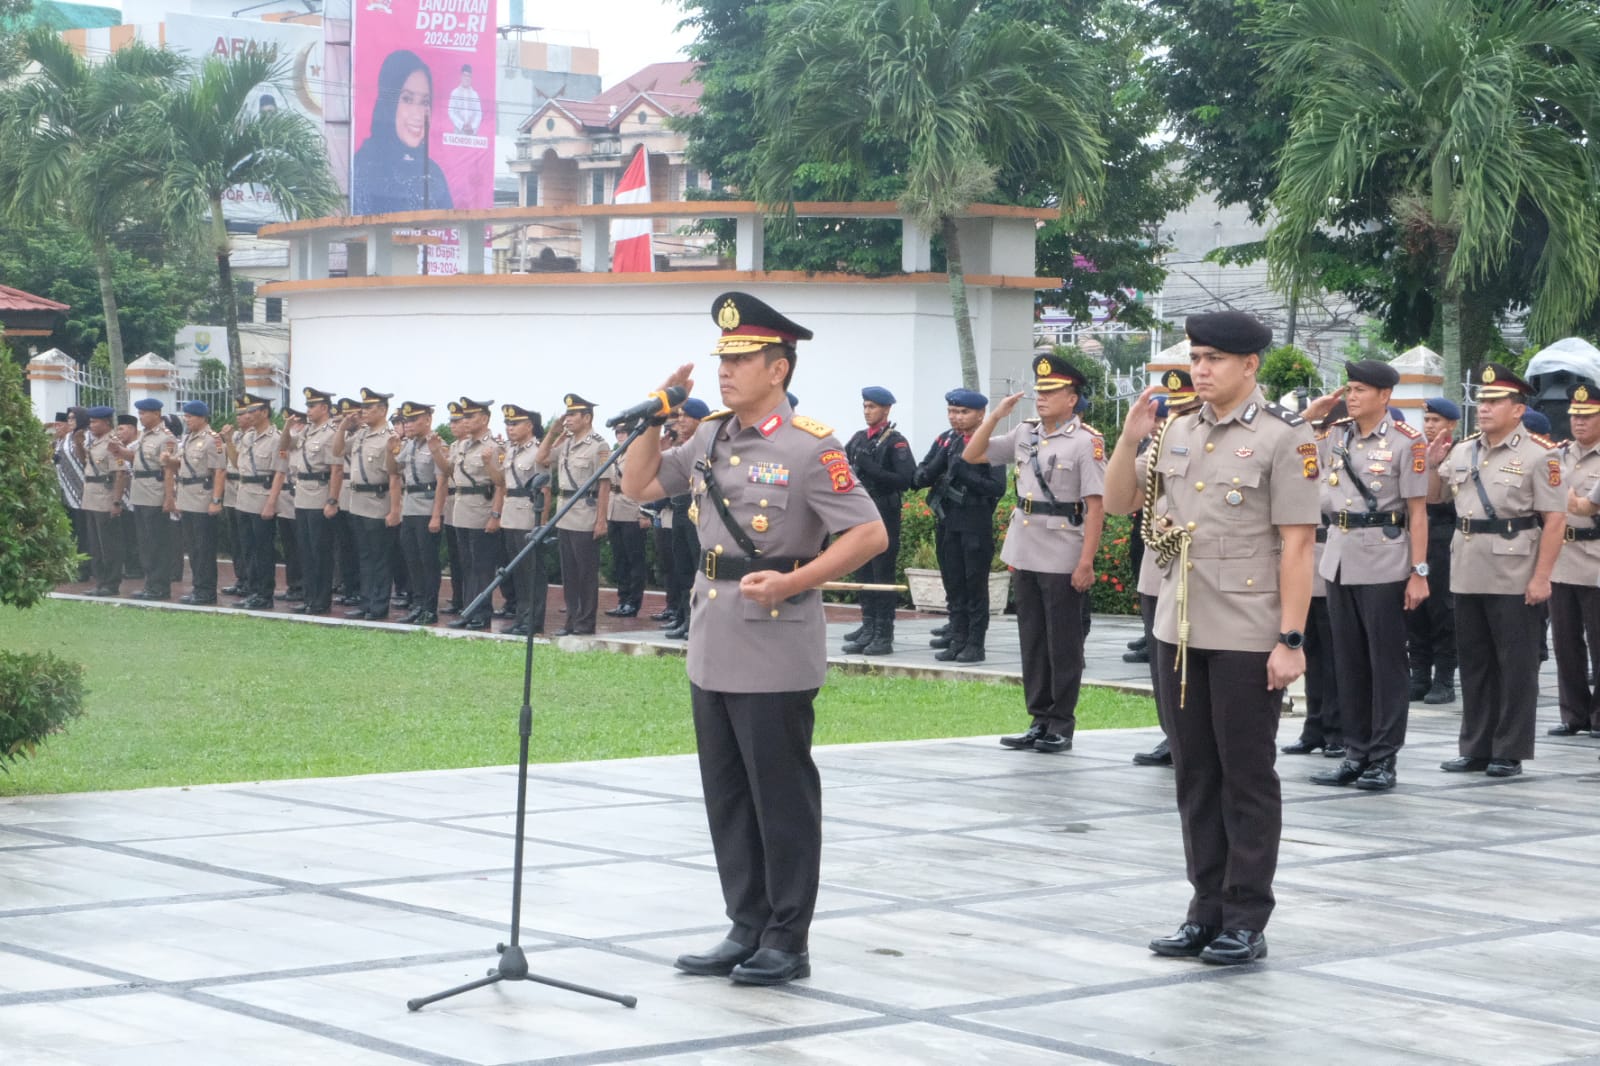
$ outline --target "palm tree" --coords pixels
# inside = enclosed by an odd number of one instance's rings
[[[331,176],[322,135],[310,120],[289,108],[257,113],[246,108],[263,83],[274,83],[286,77],[289,66],[269,50],[228,58],[208,57],[178,91],[164,95],[147,109],[142,126],[148,151],[161,159],[158,202],[169,223],[176,229],[203,228],[216,257],[219,296],[225,314],[230,376],[236,389],[242,387],[243,373],[237,302],[232,276],[230,243],[222,203],[229,188],[253,184],[266,192],[288,219],[329,214],[338,208],[339,194]]]
[[[176,56],[135,43],[118,50],[94,65],[77,56],[55,32],[39,28],[26,34],[21,47],[29,66],[28,73],[0,89],[0,215],[10,225],[27,226],[48,218],[64,219],[87,240],[94,255],[106,324],[114,400],[119,410],[127,410],[123,345],[112,279],[111,252],[116,235],[151,187],[152,173],[136,143],[134,115],[139,108],[169,86],[182,64]]]
[[[792,206],[796,175],[845,158],[867,170],[865,156],[888,154],[904,179],[901,209],[927,231],[943,236],[964,385],[978,388],[978,373],[956,217],[974,202],[993,193],[999,169],[1045,172],[1054,177],[1060,204],[1074,211],[1092,202],[1100,188],[1104,142],[1095,120],[1097,89],[1072,40],[1050,26],[989,13],[975,0],[798,0],[768,33],[768,53],[756,81],[755,100],[763,139],[752,192],[765,204]]]
[[[1600,129],[1600,8],[1588,0],[1301,0],[1279,6],[1261,23],[1268,74],[1295,101],[1289,138],[1279,156],[1278,224],[1267,241],[1274,279],[1285,290],[1309,280],[1311,236],[1350,203],[1384,196],[1404,253],[1431,263],[1442,324],[1446,389],[1459,398],[1461,386],[1461,323],[1464,298],[1505,266],[1519,235],[1530,228],[1547,233],[1533,273],[1530,335],[1545,340],[1570,329],[1600,294],[1600,170],[1592,139]]]

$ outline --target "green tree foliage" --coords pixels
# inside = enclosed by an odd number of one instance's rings
[[[1322,382],[1315,364],[1306,353],[1290,345],[1282,345],[1268,351],[1263,359],[1257,377],[1264,394],[1270,399],[1275,401],[1296,388],[1310,388],[1321,391]]]

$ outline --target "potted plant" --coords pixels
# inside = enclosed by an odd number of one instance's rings
[[[923,540],[917,543],[904,569],[906,580],[915,610],[927,613],[942,613],[946,611],[946,596],[932,540]]]

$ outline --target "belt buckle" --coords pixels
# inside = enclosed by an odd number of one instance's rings
[[[1564,541],[1569,542],[1575,542],[1576,538],[1575,535],[1576,531],[1574,527],[1570,524],[1565,527],[1563,537]]]
[[[1019,506],[1025,515],[1033,515],[1033,502],[1031,498],[1025,498],[1019,502]]]
[[[702,568],[703,571],[709,580],[716,580],[717,556],[715,552],[706,552]]]
[[[1349,511],[1340,511],[1337,516],[1338,520],[1338,528],[1343,532],[1348,532],[1349,528]]]

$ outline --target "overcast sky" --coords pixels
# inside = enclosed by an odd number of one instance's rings
[[[556,43],[599,48],[602,81],[606,88],[650,63],[684,58],[679,49],[694,39],[691,31],[676,32],[674,27],[685,16],[676,2],[661,3],[656,0],[524,0],[523,23],[546,28],[536,38]],[[501,25],[510,23],[510,0],[499,0]]]

